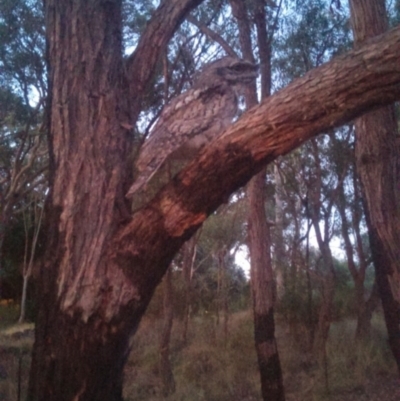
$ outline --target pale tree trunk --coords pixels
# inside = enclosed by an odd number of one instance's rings
[[[192,279],[193,275],[194,263],[196,255],[196,247],[198,239],[198,235],[194,235],[190,240],[186,242],[183,248],[183,253],[182,272],[184,281],[185,289],[185,294],[183,318],[183,324],[182,339],[184,344],[187,344],[188,331],[191,309],[192,285]]]
[[[46,179],[40,178],[47,169],[46,165],[38,167],[39,154],[42,146],[42,135],[37,135],[34,141],[26,140],[32,134],[30,124],[27,124],[24,131],[19,134],[19,140],[15,144],[14,153],[12,156],[12,161],[6,173],[3,169],[3,175],[0,181],[0,299],[2,296],[2,291],[3,255],[3,249],[5,237],[12,221],[12,216],[15,211],[15,207],[22,198],[35,191]],[[32,121],[41,107],[42,101],[39,101],[37,108],[31,116]],[[41,157],[42,160],[46,158]]]
[[[355,121],[356,141],[356,160],[358,173],[362,182],[371,250],[375,267],[377,284],[382,303],[391,348],[400,373],[400,183],[399,160],[400,144],[394,106],[387,106],[364,115]],[[356,47],[360,46],[366,39],[384,33],[388,28],[388,23],[384,0],[350,0],[351,18]]]
[[[170,341],[173,322],[173,297],[172,274],[172,266],[170,266],[165,275],[164,280],[165,280],[163,290],[163,325],[160,338],[159,351],[159,364],[163,396],[165,397],[175,392],[175,382],[170,360]]]
[[[36,202],[34,205],[33,235],[30,252],[29,253],[29,259],[28,257],[29,239],[28,232],[29,228],[28,228],[26,219],[24,219],[25,229],[25,237],[26,245],[25,243],[24,262],[22,274],[23,276],[23,284],[22,291],[20,312],[19,323],[25,322],[26,309],[27,293],[29,280],[32,274],[33,265],[35,256],[37,243],[39,235],[43,217],[44,206],[42,206],[39,211],[39,207]]]
[[[219,325],[220,315],[220,311],[222,312],[223,320],[223,335],[225,342],[228,337],[228,324],[229,318],[228,297],[227,268],[226,261],[227,251],[226,247],[222,247],[222,248],[218,250],[216,256],[218,267],[218,278],[217,301],[217,325]]]
[[[278,165],[276,162],[274,165],[275,193],[275,216],[274,239],[275,248],[274,257],[274,267],[276,279],[277,291],[277,296],[279,300],[284,296],[285,288],[285,277],[287,277],[287,267],[284,249],[283,228],[283,206],[282,202],[283,186],[282,180]],[[292,266],[297,265],[296,256],[297,241],[298,237],[296,236],[292,253]]]
[[[6,232],[7,228],[8,230],[9,222],[11,217],[11,213],[9,209],[7,204],[1,204],[2,210],[0,216],[0,300],[3,296],[3,289],[2,291],[3,286],[2,279],[3,281],[4,259],[3,261],[4,255],[3,249]]]
[[[159,56],[186,13],[202,1],[196,0],[171,0],[162,2],[147,25],[132,56],[125,62],[122,46],[122,1],[84,0],[46,0],[44,4],[48,48],[49,84],[48,125],[51,167],[50,190],[46,213],[47,250],[38,275],[38,311],[30,377],[28,401],[122,401],[123,366],[129,354],[130,341],[154,292],[176,253],[214,210],[269,162],[297,147],[320,132],[348,121],[374,106],[386,104],[399,98],[400,72],[398,57],[400,49],[400,29],[396,29],[381,38],[311,72],[251,110],[230,127],[142,208],[131,215],[124,195],[133,182],[129,177],[130,125],[135,123],[146,88],[150,81]]]
[[[357,179],[353,176],[353,188],[354,198],[350,206],[352,209],[352,216],[351,223],[348,222],[346,199],[343,183],[338,187],[337,206],[341,219],[341,227],[347,260],[347,264],[354,283],[354,303],[357,314],[357,325],[355,335],[356,341],[364,339],[369,336],[373,309],[377,306],[377,293],[375,283],[369,298],[366,301],[365,296],[366,289],[364,284],[366,272],[368,265],[368,261],[364,249],[361,233],[361,220],[362,206],[358,194],[359,191]],[[357,263],[356,263],[353,246],[350,237],[350,232],[353,233],[355,240],[355,248],[357,256]]]

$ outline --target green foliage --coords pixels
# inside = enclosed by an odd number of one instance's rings
[[[5,238],[2,251],[3,260],[2,269],[0,269],[1,291],[3,298],[13,298],[16,302],[20,300],[22,288],[22,270],[25,256],[29,259],[32,246],[32,237],[36,228],[33,214],[34,210],[35,204],[31,203],[30,204],[21,206],[26,209],[21,213],[12,216]],[[30,282],[28,288],[28,297],[27,310],[28,318],[33,318],[35,309],[35,302],[33,298],[34,290],[34,283]],[[42,255],[44,247],[43,240],[39,234],[39,238],[35,254],[35,260]],[[27,250],[27,255],[24,254]]]
[[[350,44],[350,33],[348,23],[348,16],[344,13],[331,13],[329,10],[329,2],[322,0],[315,0],[311,1],[298,1],[296,5],[289,7],[281,21],[281,27],[280,34],[276,40],[276,55],[274,59],[274,66],[279,72],[279,83],[285,85],[293,79],[302,75],[309,70],[327,61],[333,56],[342,52],[349,48]]]
[[[388,1],[387,4],[387,9],[389,16],[389,22],[391,27],[393,27],[399,24],[400,22],[400,0],[396,0],[394,1]]]
[[[0,8],[0,67],[2,74],[0,81],[2,87],[12,87],[19,95],[23,97],[26,104],[29,104],[29,96],[33,87],[43,97],[46,92],[46,86],[44,76],[45,71],[44,56],[45,43],[44,34],[44,19],[42,7],[42,2],[35,0],[2,0]]]
[[[218,282],[218,269],[214,262],[209,265],[204,263],[196,271],[193,277],[191,293],[191,312],[192,316],[208,314],[214,315],[218,306],[217,292]],[[250,287],[242,269],[231,262],[226,270],[227,276],[228,300],[230,312],[234,312],[248,307],[249,303],[249,295]],[[178,319],[182,319],[185,311],[185,305],[183,301],[185,298],[185,284],[183,279],[181,270],[174,270],[172,275],[173,287],[173,298],[174,316]],[[157,288],[149,306],[146,312],[148,316],[157,317],[161,317],[163,312],[163,291],[164,285],[162,282]]]

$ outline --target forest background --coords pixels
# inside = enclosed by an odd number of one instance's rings
[[[203,225],[178,253],[156,291],[141,324],[124,371],[124,396],[126,400],[176,399],[195,400],[249,400],[265,398],[266,381],[260,394],[259,372],[251,312],[253,306],[257,333],[256,282],[265,284],[262,291],[275,315],[269,342],[277,343],[274,380],[270,386],[279,388],[275,399],[282,399],[285,387],[287,399],[328,399],[332,397],[368,397],[373,388],[382,391],[374,382],[381,374],[391,396],[397,396],[391,387],[396,373],[392,342],[388,342],[384,316],[375,275],[365,210],[366,204],[355,158],[356,127],[351,123],[327,131],[270,164],[261,175],[262,186],[251,185],[234,193]],[[20,399],[26,393],[32,338],[32,324],[22,324],[37,319],[39,265],[46,252],[46,198],[49,193],[49,135],[45,109],[49,91],[46,74],[44,13],[41,2],[4,0],[0,6],[0,181],[0,258],[2,347],[0,365],[0,396],[4,399]],[[353,40],[348,3],[339,1],[288,1],[270,2],[205,1],[184,20],[159,59],[151,84],[142,102],[138,124],[128,129],[134,131],[132,165],[138,149],[148,135],[162,108],[172,98],[188,88],[194,75],[204,64],[227,54],[243,56],[260,63],[260,79],[256,88],[249,88],[241,103],[242,111],[257,97],[264,97],[279,91],[295,79],[352,48]],[[126,52],[137,47],[140,38],[158,5],[150,1],[135,2],[125,1],[123,9],[123,39]],[[237,263],[237,253],[256,243],[250,227],[266,218],[261,248],[268,250],[261,263],[267,267],[261,281],[250,271],[251,280]],[[388,25],[397,26],[400,20],[400,2],[387,0]],[[398,309],[399,283],[396,270],[389,274],[394,301]],[[262,190],[262,215],[257,214],[258,190]],[[339,241],[342,252],[336,258],[331,246]],[[400,121],[398,107],[395,114],[397,128]],[[398,317],[393,323],[399,329]]]

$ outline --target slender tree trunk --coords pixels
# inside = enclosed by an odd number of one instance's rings
[[[160,358],[159,362],[162,385],[162,390],[164,397],[166,397],[175,392],[175,382],[170,360],[170,341],[173,322],[173,298],[172,275],[171,265],[165,276],[163,300],[163,327],[161,332],[159,348]]]
[[[4,267],[3,256],[3,250],[4,236],[3,227],[0,226],[0,299],[2,299],[3,295],[3,271]],[[1,221],[0,224],[1,226]]]
[[[284,295],[286,282],[285,281],[285,277],[287,277],[287,267],[284,250],[283,229],[283,206],[282,201],[283,185],[278,165],[275,162],[274,167],[275,189],[275,218],[274,239],[275,249],[273,262],[277,287],[277,296],[280,300]],[[297,241],[292,250],[292,267],[297,262],[296,258],[297,252]]]
[[[399,160],[400,144],[398,140],[398,132],[394,106],[387,106],[378,110],[368,113],[355,121],[356,139],[356,162],[363,188],[371,250],[374,262],[378,287],[382,302],[389,338],[389,342],[400,373],[400,294],[399,290],[400,254],[400,183]],[[356,47],[360,45],[367,39],[385,32],[388,28],[388,23],[384,0],[350,0],[351,18]],[[393,293],[393,287],[397,289],[397,293]],[[392,279],[393,286],[389,285]]]
[[[281,401],[285,400],[282,371],[275,337],[274,306],[276,289],[273,275],[272,262],[270,252],[270,233],[265,212],[265,170],[258,174],[251,180],[247,192],[250,210],[249,219],[249,249],[251,264],[250,269],[253,304],[255,345],[261,381],[261,389],[263,400],[267,401]],[[262,98],[269,96],[271,88],[271,43],[268,39],[266,28],[265,4],[261,1],[256,2],[255,20],[257,31],[257,37],[262,69]],[[244,58],[253,61],[254,57],[252,51],[250,27],[246,7],[242,1],[231,0],[232,11],[238,23],[240,42]],[[255,87],[248,87],[246,95],[246,106],[251,107],[258,103]]]
[[[21,299],[20,314],[18,321],[20,323],[24,322],[26,317],[26,310],[27,292],[28,284],[30,276],[30,274],[24,274],[23,277],[23,282]]]
[[[7,204],[3,205],[2,206],[1,204],[2,208],[0,215],[0,299],[2,298],[3,294],[2,287],[3,289],[3,283],[4,257],[3,246],[4,248],[4,243],[6,232],[8,228],[11,215],[11,214],[7,206]]]
[[[34,229],[30,252],[28,261],[28,252],[29,230],[25,219],[25,250],[23,272],[23,283],[21,301],[21,308],[20,312],[19,323],[22,323],[25,319],[26,309],[27,293],[29,280],[32,274],[34,260],[36,252],[36,248],[42,223],[44,207],[39,208],[36,202],[34,206],[33,231]]]
[[[228,336],[229,306],[228,308],[228,294],[227,275],[226,268],[227,270],[226,262],[226,258],[227,252],[226,247],[222,247],[224,248],[219,249],[217,254],[219,283],[218,288],[218,310],[222,311],[223,319],[223,336],[225,341],[227,340]],[[218,315],[218,321],[219,319],[219,313]],[[216,323],[219,324],[219,322]]]
[[[184,280],[185,288],[185,294],[183,318],[183,326],[182,339],[184,344],[187,344],[187,340],[189,324],[191,307],[192,285],[192,281],[194,262],[196,254],[196,247],[198,236],[196,235],[186,242],[183,248],[183,256],[182,271]]]
[[[356,179],[353,180],[354,202],[350,204],[353,211],[353,219],[351,222],[351,231],[355,234],[358,263],[355,262],[353,245],[349,235],[349,223],[346,211],[347,211],[346,198],[342,182],[338,190],[338,194],[336,203],[341,219],[342,236],[345,246],[348,267],[354,283],[354,305],[357,312],[357,324],[355,336],[355,340],[365,339],[368,335],[370,331],[370,321],[373,313],[367,309],[367,301],[365,298],[365,288],[364,284],[367,265],[361,239],[360,227],[357,209],[360,207],[356,193],[358,191]],[[339,176],[342,173],[338,172]]]
[[[378,289],[376,281],[375,281],[369,298],[365,302],[364,297],[364,283],[360,284],[360,288],[362,286],[363,291],[362,292],[363,297],[362,300],[362,307],[358,310],[356,331],[355,336],[356,341],[364,339],[369,338],[371,330],[371,321],[373,312],[379,304],[379,298]],[[361,298],[361,295],[358,295],[357,298]]]
[[[330,229],[330,218],[333,205],[333,198],[322,212],[322,190],[323,180],[319,147],[316,140],[312,140],[310,144],[315,163],[315,178],[311,180],[308,184],[309,197],[308,202],[309,207],[308,211],[310,214],[322,260],[325,273],[321,275],[322,277],[322,299],[318,317],[317,331],[314,343],[314,351],[319,358],[323,357],[326,363],[326,345],[332,320],[332,313],[336,282],[334,263],[330,245],[331,234]],[[323,234],[320,225],[321,220],[323,220],[324,225]]]
[[[333,302],[335,291],[335,278],[334,274],[328,266],[328,271],[324,279],[322,293],[322,298],[321,305],[319,310],[318,317],[317,332],[314,341],[314,347],[315,353],[319,359],[320,358],[325,356],[326,348],[326,344],[328,340],[330,327],[332,320],[332,316]],[[324,264],[326,264],[327,260],[324,260]]]
[[[248,189],[248,193],[250,205],[249,230],[249,245],[251,261],[251,284],[253,303],[255,344],[261,380],[261,387],[263,400],[274,401],[281,401],[285,400],[282,374],[277,346],[275,338],[274,308],[275,296],[275,289],[270,252],[270,235],[265,214],[265,174],[261,173],[252,179]]]
[[[309,219],[307,223],[308,225],[306,245],[305,268],[306,272],[307,292],[307,315],[308,337],[308,346],[310,351],[312,350],[315,338],[315,333],[316,327],[313,310],[313,294],[311,278],[310,269],[310,253],[309,238],[310,226]]]

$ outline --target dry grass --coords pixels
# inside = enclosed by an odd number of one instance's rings
[[[126,371],[125,386],[125,396],[127,401],[155,400],[196,401],[260,400],[259,379],[253,343],[253,333],[252,316],[250,312],[241,312],[230,317],[229,328],[229,337],[224,339],[222,327],[217,327],[214,319],[210,316],[194,319],[191,323],[189,344],[184,347],[179,338],[182,328],[179,323],[175,323],[173,332],[171,348],[171,358],[176,384],[176,392],[168,398],[163,398],[158,377],[157,324],[145,319],[135,339],[135,347]],[[356,346],[354,342],[355,322],[350,320],[332,324],[325,363],[319,364],[307,349],[307,334],[297,327],[295,340],[283,324],[279,324],[276,330],[281,361],[284,374],[284,383],[287,401],[320,401],[341,399],[341,394],[356,394],[361,391],[365,391],[366,386],[377,374],[381,377],[393,377],[396,369],[387,344],[384,323],[379,315],[374,317],[371,339]]]
[[[178,322],[174,323],[171,344],[171,360],[176,383],[176,392],[166,398],[162,396],[158,368],[158,340],[162,321],[145,318],[132,342],[132,352],[125,370],[124,398],[128,401],[229,401],[253,401],[260,400],[259,378],[253,342],[253,328],[251,311],[236,313],[230,317],[228,338],[224,338],[222,325],[217,326],[215,317],[208,315],[195,317],[190,323],[188,344],[182,342],[182,325]],[[332,324],[327,350],[326,364],[321,367],[307,350],[306,332],[298,326],[294,337],[283,323],[278,324],[276,332],[284,377],[284,383],[287,401],[336,401],[344,399],[357,399],[358,394],[365,395],[372,382],[378,375],[381,381],[395,376],[395,365],[386,341],[386,330],[381,316],[375,315],[373,321],[373,329],[370,341],[354,344],[355,321],[348,320]],[[0,330],[0,401],[14,401],[18,399],[19,368],[21,372],[22,401],[26,391],[28,378],[31,346],[33,341],[33,324],[18,325],[4,319],[4,315],[16,318],[16,312],[0,313],[1,323]]]

